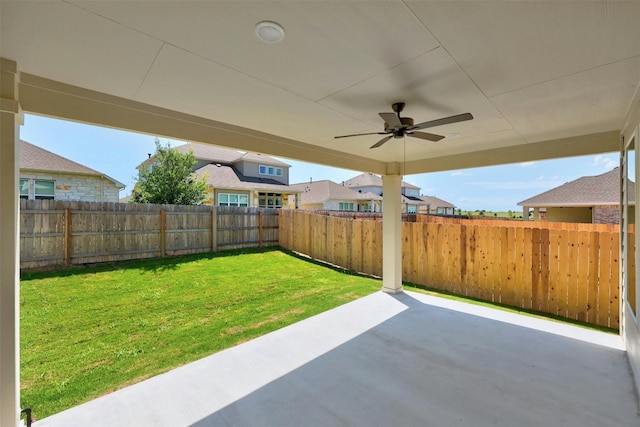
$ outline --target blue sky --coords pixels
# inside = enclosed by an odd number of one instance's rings
[[[619,153],[604,154],[543,161],[406,176],[404,180],[420,187],[422,194],[435,196],[452,203],[464,211],[480,209],[495,211],[521,211],[517,203],[525,199],[583,176],[602,174],[619,165]],[[135,167],[155,151],[155,136],[133,133],[25,114],[25,122],[20,131],[21,139],[99,171],[125,184],[126,188],[121,193],[121,197],[131,193],[137,174]],[[353,171],[306,163],[288,159],[281,159],[292,166],[290,170],[290,183],[296,183],[306,181],[328,179],[339,183],[361,173]],[[174,146],[183,143],[180,141],[170,141]]]

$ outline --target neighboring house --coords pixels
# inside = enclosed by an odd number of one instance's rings
[[[444,215],[455,215],[455,205],[433,196],[420,196],[420,199],[426,204],[421,206],[419,213],[429,214]]]
[[[298,191],[289,187],[289,171],[290,165],[269,156],[253,153],[247,153],[206,144],[189,143],[172,148],[181,153],[193,152],[197,162],[194,168],[194,174],[198,177],[205,177],[207,188],[207,196],[204,205],[251,207],[276,208],[287,207],[290,195],[295,199]],[[140,166],[153,164],[155,157],[151,157]]]
[[[369,192],[381,196],[383,195],[383,182],[380,176],[370,173],[363,173],[351,179],[344,181],[344,185],[356,191],[363,193]],[[420,198],[420,187],[402,181],[402,212],[409,213],[417,213],[425,208],[427,204]]]
[[[124,189],[125,185],[118,181],[102,173],[24,141],[20,141],[20,173],[19,180],[20,198],[25,199],[75,200],[80,201],[111,202],[119,202],[119,191]]]
[[[370,212],[381,212],[382,204],[382,197],[372,192],[360,192],[328,180],[321,180],[319,181],[296,184],[292,184],[291,187],[300,191],[300,198],[299,207],[303,209],[314,210],[332,210],[347,211]]]
[[[600,175],[582,177],[517,203],[523,207],[523,219],[528,219],[530,209],[534,208],[534,220],[545,219],[552,222],[594,223],[607,224],[618,224],[620,220],[620,168],[615,168],[609,172]],[[628,179],[627,184],[629,193],[632,200],[630,204],[634,205],[635,183]]]

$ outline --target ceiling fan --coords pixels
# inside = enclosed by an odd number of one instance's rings
[[[342,138],[367,135],[388,135],[370,147],[370,149],[377,148],[381,146],[392,138],[401,138],[408,136],[435,142],[440,141],[445,136],[422,132],[416,132],[419,130],[473,119],[471,112],[425,122],[414,125],[414,119],[407,117],[400,117],[400,113],[404,110],[405,102],[398,102],[391,105],[394,113],[388,112],[379,113],[380,117],[384,120],[385,124],[384,132],[379,132],[355,134],[338,136],[333,138]]]

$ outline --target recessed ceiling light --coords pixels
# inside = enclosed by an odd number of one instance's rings
[[[277,23],[270,21],[262,21],[255,25],[255,33],[258,38],[262,41],[268,43],[277,43],[283,40],[285,35],[285,31],[283,27]]]

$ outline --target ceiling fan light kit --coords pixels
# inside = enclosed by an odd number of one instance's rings
[[[392,138],[400,139],[406,136],[413,137],[434,142],[442,140],[446,136],[422,132],[417,132],[418,130],[465,121],[473,119],[472,113],[465,113],[420,123],[415,126],[413,118],[405,117],[401,117],[400,113],[404,110],[405,104],[403,101],[392,104],[393,113],[389,112],[383,112],[378,114],[384,121],[384,132],[379,132],[355,134],[338,136],[333,138],[342,138],[367,135],[387,135],[375,144],[370,147],[371,149],[380,147]]]

